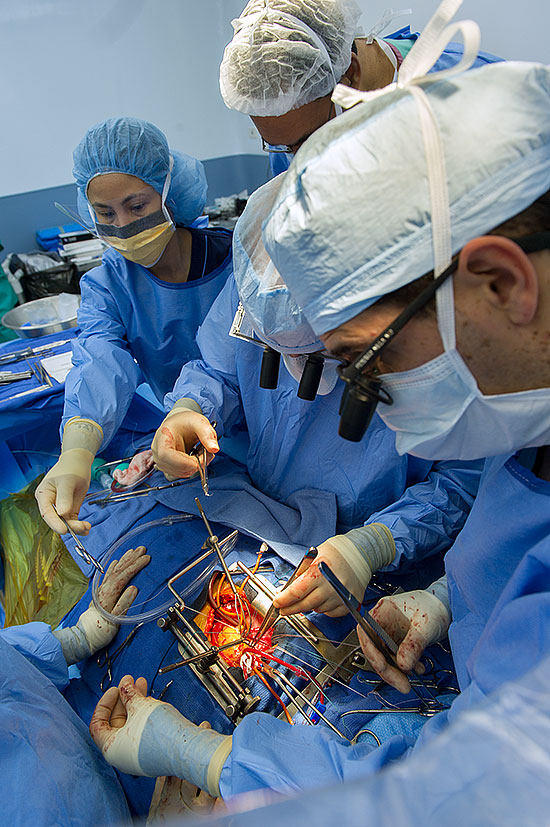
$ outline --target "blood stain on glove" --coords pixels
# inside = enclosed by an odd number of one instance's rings
[[[149,449],[135,455],[126,469],[116,469],[113,473],[113,477],[117,484],[127,487],[135,484],[145,478],[153,469],[154,463],[152,451]]]

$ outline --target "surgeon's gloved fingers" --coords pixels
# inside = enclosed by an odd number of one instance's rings
[[[367,634],[358,626],[357,631],[362,651],[369,662],[373,670],[387,683],[402,693],[407,695],[410,691],[410,683],[406,675],[395,666],[389,663]]]
[[[292,605],[287,608],[280,609],[280,613],[282,617],[293,615],[301,612],[320,611],[318,607],[326,602],[326,595],[319,589],[314,586],[303,598],[292,603]]]
[[[330,600],[325,604],[317,609],[317,612],[325,614],[329,617],[342,617],[348,614],[348,611],[341,601],[334,601]]]
[[[207,451],[213,455],[219,451],[219,446],[216,432],[207,418],[201,414],[194,414],[193,424],[196,436],[193,444],[189,444],[188,438],[184,438],[187,449],[189,451],[198,440],[207,450]],[[167,421],[170,422],[170,417]]]
[[[147,679],[144,677],[138,677],[135,682],[135,687],[138,692],[144,697],[146,697],[148,688]]]
[[[42,518],[53,531],[61,535],[67,533],[67,529],[65,525],[55,512],[53,505],[55,502],[56,490],[49,483],[41,488],[37,488],[35,492],[35,497],[38,504],[40,513]]]
[[[57,485],[56,508],[59,514],[67,519],[72,518],[77,515],[87,490],[81,479],[73,475],[64,475],[58,478]]]
[[[283,588],[276,596],[274,600],[274,606],[280,609],[282,615],[293,614],[304,610],[304,601],[306,601],[308,606],[306,610],[310,610],[313,605],[309,599],[312,594],[327,582],[323,577],[316,566],[311,566],[302,574],[287,588]]]
[[[116,709],[118,710],[117,714],[119,717],[122,713],[117,703],[120,699],[118,687],[110,687],[100,699],[95,709],[90,722],[89,729],[92,738],[99,749],[103,751],[112,737],[111,732],[111,717]],[[125,710],[125,705],[121,705]]]
[[[119,694],[117,700],[113,709],[109,722],[112,727],[117,729],[122,727],[126,723],[127,717],[126,710],[121,700]],[[118,687],[110,687],[117,689],[117,694],[118,692]]]
[[[418,663],[428,643],[422,629],[417,628],[415,624],[415,619],[413,618],[410,628],[400,645],[396,657],[397,666],[405,672],[411,672]]]
[[[149,563],[151,557],[145,553],[145,547],[142,546],[137,549],[126,553],[114,566],[110,566],[105,575],[98,594],[98,598],[101,606],[110,613],[130,580]],[[130,602],[126,608],[131,604]],[[123,612],[116,612],[120,614]]]
[[[138,704],[141,699],[145,697],[140,689],[141,689],[140,680],[146,680],[138,678],[135,682],[131,675],[125,675],[120,681],[118,687],[121,699],[128,713]]]
[[[198,471],[198,460],[184,452],[171,449],[166,449],[159,453],[156,459],[156,466],[164,475],[168,481],[173,481],[177,479],[186,479],[195,475]]]
[[[109,610],[113,615],[118,616],[125,615],[128,610],[134,601],[138,593],[137,587],[133,586],[129,586],[124,591],[112,610]]]
[[[398,603],[390,596],[381,598],[369,613],[378,624],[382,626],[392,639],[397,643],[401,643],[404,639],[410,627],[410,620],[401,609]]]
[[[113,560],[114,566],[118,571],[123,570],[137,558],[144,554],[146,550],[145,546],[137,546],[137,547],[128,549],[122,556],[119,560]]]

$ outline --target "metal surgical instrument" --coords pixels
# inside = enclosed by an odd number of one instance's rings
[[[56,514],[66,527],[68,532],[74,541],[76,550],[80,557],[89,565],[91,565],[103,574],[104,574],[104,570],[100,563],[87,551],[78,537],[71,528],[65,518],[59,514],[54,503],[52,506]]]
[[[384,654],[384,650],[390,653],[394,660],[399,648],[397,643],[389,636],[383,627],[374,620],[370,614],[363,616],[358,611],[359,602],[348,589],[344,586],[325,562],[320,562],[318,567],[320,571],[334,589],[354,619],[360,627]],[[421,701],[425,706],[428,701],[439,703],[424,686],[429,698],[425,698],[412,682],[410,682],[411,690]]]
[[[29,369],[30,370],[18,372],[2,371],[0,373],[0,384],[10,384],[22,380],[30,379],[33,375],[33,371]]]
[[[264,617],[264,619],[257,632],[251,644],[255,645],[257,641],[271,629],[280,617],[280,611],[272,604]],[[317,547],[312,546],[308,550],[284,586],[283,590],[287,588],[303,573],[309,568],[311,562],[317,555],[318,551]]]
[[[139,630],[145,623],[141,622],[136,625],[114,651],[109,654],[106,649],[103,655],[99,654],[96,661],[99,667],[106,666],[106,671],[100,682],[100,687],[101,691],[105,691],[112,682],[112,666],[115,660],[119,657],[122,652],[132,641]]]
[[[203,508],[198,498],[195,498],[195,502],[206,527],[208,535],[206,543],[217,555],[221,565],[232,591],[236,598],[238,598],[238,592],[226,562],[219,546],[218,539],[213,533]]]
[[[141,489],[137,489],[130,491],[110,494],[104,497],[97,496],[89,499],[89,503],[93,505],[100,505],[102,508],[111,503],[121,502],[134,497],[144,496],[152,492],[173,488],[188,483],[186,479],[155,486],[148,487]]]
[[[57,342],[53,342],[33,348],[29,347],[19,350],[0,355],[0,365],[2,365],[23,360],[30,356],[34,356],[39,354],[43,356],[49,355],[52,350],[56,348],[70,343],[72,340],[62,340]]]
[[[209,491],[207,465],[207,450],[200,440],[189,450],[189,456],[192,456],[196,458],[198,462],[198,470],[202,488],[205,496],[211,496]],[[217,422],[213,421],[211,425],[214,430],[217,426]]]

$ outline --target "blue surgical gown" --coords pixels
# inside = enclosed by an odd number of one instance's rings
[[[261,389],[258,384],[262,351],[258,346],[227,335],[239,302],[235,282],[232,277],[226,284],[200,329],[196,339],[203,357],[184,366],[173,390],[166,398],[165,405],[170,408],[178,398],[193,398],[211,421],[216,420],[218,435],[231,434],[234,429],[246,424],[250,438],[246,465],[254,486],[274,499],[284,503],[298,490],[311,488],[336,494],[339,531],[345,531],[368,522],[384,522],[392,532],[397,545],[397,556],[391,568],[395,568],[401,563],[446,550],[464,523],[479,482],[479,465],[475,463],[433,463],[420,459],[396,454],[394,434],[375,416],[362,443],[349,443],[337,435],[341,386],[311,402],[297,398],[297,384],[281,362],[278,388],[274,390]]]
[[[130,823],[130,816],[124,795],[115,774],[93,743],[86,727],[59,692],[68,682],[67,668],[60,645],[48,626],[42,623],[31,623],[21,626],[0,630],[0,771],[4,788],[1,823],[8,825],[68,825],[72,827]]]
[[[223,769],[221,789],[224,797],[243,791],[269,786],[283,792],[343,780],[362,778],[406,756],[420,754],[446,732],[449,724],[460,726],[466,712],[474,715],[488,698],[518,681],[525,683],[530,672],[548,661],[550,654],[550,482],[541,480],[514,458],[487,459],[477,496],[466,524],[445,559],[453,621],[450,628],[449,637],[461,692],[449,709],[436,715],[424,725],[417,740],[409,734],[395,735],[375,750],[361,743],[353,747],[319,728],[292,728],[264,715],[250,715],[236,728],[232,752]],[[483,776],[494,753],[487,753],[481,735],[479,745],[468,754],[468,771],[474,778]],[[443,797],[442,790],[452,791],[456,786],[455,768],[441,764],[433,776],[434,799]],[[499,724],[516,732],[514,718],[516,707],[510,702]]]
[[[105,446],[122,423],[136,389],[141,382],[148,382],[160,402],[173,385],[184,362],[199,355],[195,340],[197,330],[232,270],[231,232],[221,229],[193,229],[193,244],[198,235],[205,246],[205,261],[210,246],[219,245],[222,238],[225,248],[215,267],[198,278],[192,272],[187,282],[174,284],[160,280],[144,267],[129,261],[111,248],[104,254],[101,266],[86,273],[81,280],[82,303],[78,315],[81,332],[73,345],[73,367],[66,379],[64,411],[61,430],[70,417],[79,416],[91,418],[103,427]]]

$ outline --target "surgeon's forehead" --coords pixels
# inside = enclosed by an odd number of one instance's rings
[[[291,146],[312,134],[318,128],[326,123],[332,105],[330,95],[315,100],[279,116],[262,117],[252,116],[253,121],[261,136],[268,144],[275,145]]]
[[[88,199],[91,203],[103,201],[122,200],[138,195],[151,194],[157,192],[151,186],[138,177],[125,173],[114,172],[100,174],[92,178],[88,184],[86,193]]]
[[[369,342],[377,338],[394,319],[396,314],[395,306],[388,304],[376,304],[364,310],[356,316],[334,329],[325,333],[320,337],[328,352],[341,359],[350,359],[361,353],[365,346],[365,342]]]

